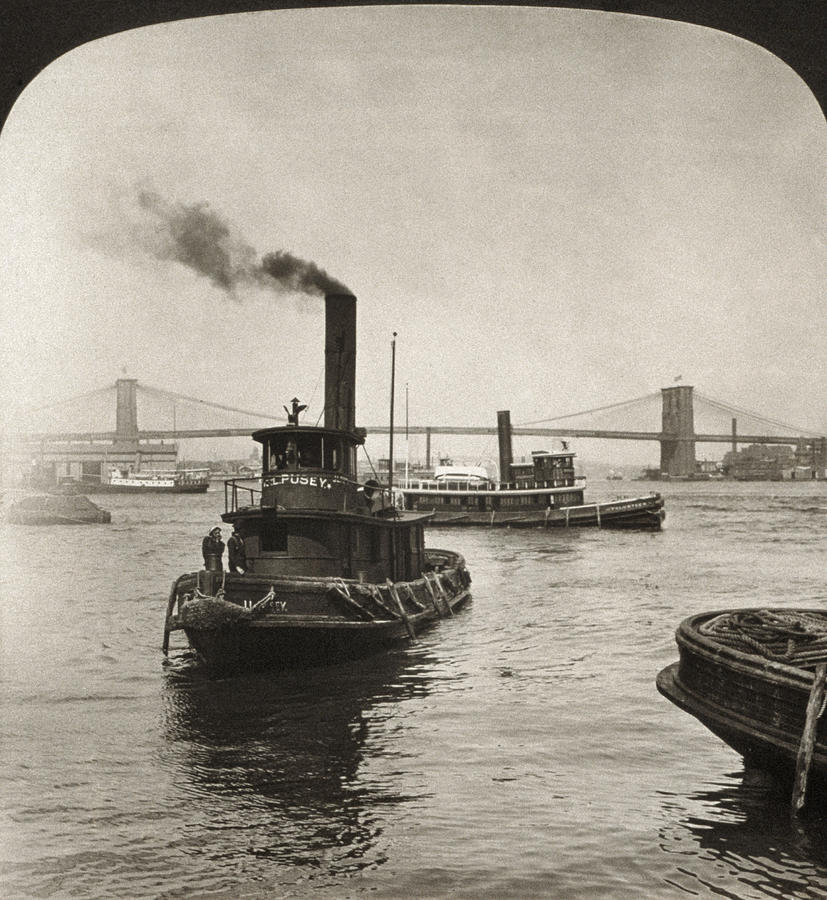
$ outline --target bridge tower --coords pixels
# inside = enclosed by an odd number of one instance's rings
[[[695,440],[693,398],[693,386],[681,385],[662,389],[662,432],[664,436],[660,442],[661,451],[660,468],[661,472],[670,476],[691,476],[695,471]]]
[[[137,449],[138,437],[137,410],[137,379],[127,379],[123,378],[116,381],[116,430],[118,443],[134,443]]]
[[[137,403],[138,379],[121,378],[116,380],[116,433],[112,444],[105,452],[104,463],[118,465],[133,465],[139,469],[144,468],[170,469],[177,467],[177,443],[154,442],[147,440],[142,440],[139,433]],[[106,475],[105,466],[101,466],[101,474]]]
[[[137,379],[121,378],[116,381],[116,407],[115,414],[116,430],[112,443],[104,443],[100,440],[79,441],[75,438],[51,440],[44,440],[41,444],[39,464],[43,477],[52,482],[67,480],[96,483],[100,480],[107,478],[111,468],[129,466],[166,469],[175,468],[177,461],[177,445],[173,443],[141,442],[137,419]]]

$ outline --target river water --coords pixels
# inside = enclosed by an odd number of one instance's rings
[[[2,695],[0,890],[3,897],[449,898],[806,898],[827,896],[827,815],[791,821],[788,798],[692,718],[665,701],[654,688],[656,672],[677,658],[673,629],[694,611],[760,605],[825,607],[824,559],[827,546],[827,483],[720,483],[660,484],[668,508],[664,532],[656,534],[601,531],[433,530],[427,544],[463,551],[472,574],[473,603],[407,645],[357,663],[297,672],[211,680],[189,667],[177,649],[166,667],[160,651],[166,594],[176,574],[198,568],[200,541],[224,505],[220,488],[199,496],[96,497],[112,514],[111,526],[2,527]],[[644,493],[650,485],[595,481],[589,499]]]

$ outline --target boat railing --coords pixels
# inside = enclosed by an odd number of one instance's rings
[[[262,492],[260,487],[239,482],[248,482],[254,479],[260,484],[255,475],[250,477],[224,480],[225,512],[235,512],[241,508],[259,505],[260,496]],[[242,503],[238,502],[241,495]],[[247,500],[250,502],[242,502]]]
[[[209,481],[210,474],[209,469],[180,469],[171,474],[180,482],[190,484],[201,483],[205,481]]]
[[[260,505],[262,490],[259,476],[255,475],[224,480],[225,512],[231,513],[243,508]],[[368,491],[373,503],[374,508],[386,508],[391,509],[397,506],[397,500],[401,505],[401,495],[398,495],[399,487],[391,488],[373,481],[362,482],[351,479],[351,483],[354,488]],[[377,503],[375,498],[381,498],[381,502]],[[255,486],[248,483],[255,480]]]
[[[586,481],[585,476],[576,476],[573,480],[565,478],[540,481],[500,482],[467,482],[456,479],[439,480],[429,479],[410,480],[404,485],[404,489],[453,492],[458,491],[483,492],[524,490],[556,488],[568,488],[582,487]]]

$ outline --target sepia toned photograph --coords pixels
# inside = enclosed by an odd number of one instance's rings
[[[826,15],[817,4],[606,3],[585,5],[386,4],[277,7],[253,1],[14,3],[5,12],[0,143],[0,527],[6,559],[0,569],[0,895],[10,898],[301,898],[655,900],[674,898],[818,898],[827,895],[827,308]]]

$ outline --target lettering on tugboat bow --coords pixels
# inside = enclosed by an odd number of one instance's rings
[[[287,601],[285,600],[279,601],[271,600],[263,607],[258,608],[271,612],[287,612]],[[258,602],[250,599],[243,599],[243,607],[246,609],[251,609],[256,607],[259,601]]]
[[[332,489],[333,483],[337,482],[341,483],[345,483],[344,479],[329,477],[290,474],[267,476],[262,483],[266,487],[282,484],[307,485],[327,490]]]

